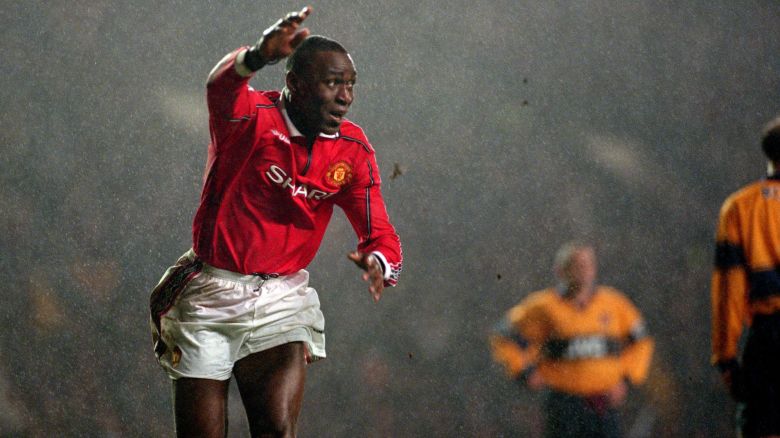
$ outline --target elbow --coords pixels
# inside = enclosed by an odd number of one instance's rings
[[[207,89],[211,88],[217,81],[217,79],[225,73],[226,68],[233,65],[233,61],[235,57],[235,52],[231,52],[224,56],[212,69],[209,73],[206,83]]]
[[[205,87],[206,85],[207,94],[211,94],[217,86],[219,77],[221,72],[216,70],[211,72],[208,76],[206,80]]]

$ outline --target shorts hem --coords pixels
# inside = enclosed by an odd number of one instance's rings
[[[287,332],[280,335],[276,335],[264,342],[258,343],[244,349],[238,353],[233,363],[234,367],[236,362],[252,354],[260,352],[285,344],[295,342],[304,342],[308,350],[307,361],[310,363],[326,358],[326,354],[324,346],[324,335],[318,334],[321,340],[320,342],[316,342],[310,327],[301,326],[294,328]],[[181,378],[191,378],[206,379],[222,381],[229,380],[232,375],[232,366],[230,371],[215,374],[193,373],[183,373],[170,367],[166,364],[160,363],[163,369],[171,380],[177,380]]]
[[[179,372],[173,372],[165,366],[163,366],[164,370],[170,379],[174,381],[183,378],[190,378],[205,379],[221,381],[229,380],[232,375],[232,371],[225,373],[220,373],[216,375],[187,374]]]
[[[312,328],[301,326],[292,329],[280,335],[275,335],[268,340],[248,347],[239,353],[235,361],[237,361],[249,355],[276,347],[285,344],[293,342],[304,342],[309,350],[310,362],[326,358],[325,348],[321,345],[325,342],[316,342],[312,332]]]

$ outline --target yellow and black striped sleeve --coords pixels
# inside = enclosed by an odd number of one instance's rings
[[[654,349],[654,344],[653,340],[649,335],[645,322],[640,312],[629,299],[624,297],[622,307],[628,334],[626,338],[625,346],[620,355],[620,361],[623,368],[623,373],[627,380],[633,385],[643,384],[647,377]]]
[[[505,316],[497,325],[490,337],[490,344],[494,360],[503,366],[507,374],[510,378],[524,381],[530,373],[534,371],[540,355],[541,341],[544,337],[546,330],[542,310],[536,303],[536,299],[533,296],[509,310]]]
[[[721,209],[716,235],[715,261],[711,282],[712,325],[712,363],[721,367],[727,367],[736,360],[738,344],[748,313],[748,287],[747,264],[743,245],[740,238],[740,218],[738,206],[732,197],[726,201]]]

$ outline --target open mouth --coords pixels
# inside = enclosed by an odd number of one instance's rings
[[[341,122],[346,114],[348,112],[346,111],[339,110],[335,110],[333,111],[329,111],[329,115],[335,120],[339,122]]]

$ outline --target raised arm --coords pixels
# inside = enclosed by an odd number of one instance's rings
[[[235,70],[241,77],[247,77],[264,66],[274,64],[290,55],[294,50],[311,32],[306,28],[301,27],[301,23],[306,19],[311,12],[311,6],[306,6],[301,11],[291,12],[264,31],[262,35],[255,45],[246,49],[240,50],[235,59]],[[215,81],[220,75],[221,67],[232,60],[231,53],[216,65],[209,75],[207,83]]]
[[[293,51],[309,34],[309,30],[300,25],[312,10],[308,6],[297,12],[291,12],[263,32],[263,34],[254,46],[240,48],[226,55],[210,72],[207,81],[207,103],[209,112],[212,141],[216,149],[230,136],[242,132],[246,124],[241,122],[249,120],[258,103],[248,83],[253,73],[266,65],[273,64],[290,55]]]

